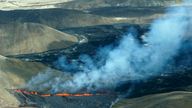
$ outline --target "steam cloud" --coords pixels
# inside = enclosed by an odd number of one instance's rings
[[[57,92],[62,91],[66,91],[75,92],[82,89],[95,90],[105,88],[111,88],[117,86],[119,83],[130,80],[134,81],[135,80],[142,80],[148,78],[152,76],[161,74],[163,72],[163,68],[169,63],[178,52],[181,45],[186,32],[187,32],[189,27],[192,23],[191,17],[192,13],[189,8],[181,7],[170,8],[166,15],[161,18],[154,21],[151,25],[151,29],[146,35],[143,39],[143,41],[147,42],[147,45],[141,45],[135,37],[135,33],[132,27],[124,37],[120,40],[118,45],[114,48],[109,46],[104,47],[99,50],[95,57],[91,57],[87,55],[81,55],[79,58],[83,63],[81,71],[77,72],[68,80],[63,80],[64,78],[59,76],[45,83],[41,84],[41,88],[45,87],[50,87],[52,91]],[[66,60],[63,56],[59,61],[60,65],[61,65],[65,68],[70,70],[79,67],[79,64],[75,62],[70,64],[67,64]],[[40,76],[32,78],[34,79],[29,82],[30,87],[35,87],[31,85],[37,84],[38,78],[46,76],[42,74]]]

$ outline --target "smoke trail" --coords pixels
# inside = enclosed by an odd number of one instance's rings
[[[82,89],[95,90],[105,88],[112,88],[122,82],[130,80],[134,81],[135,80],[142,80],[152,76],[161,74],[164,68],[173,58],[177,54],[180,47],[182,43],[182,39],[183,39],[188,29],[189,25],[192,22],[190,14],[192,14],[189,9],[182,7],[177,7],[179,8],[169,9],[168,13],[163,17],[154,21],[151,26],[151,30],[147,34],[143,40],[148,43],[145,46],[138,43],[137,39],[135,37],[135,33],[131,28],[129,31],[121,40],[118,45],[114,48],[109,47],[105,47],[99,50],[99,51],[95,58],[93,59],[87,55],[80,56],[80,60],[84,62],[84,65],[82,66],[82,70],[74,74],[71,79],[66,81],[62,80],[63,78],[59,76],[52,80],[47,83],[52,84],[50,85],[53,92],[66,91],[75,92]],[[72,67],[76,67],[73,63]],[[64,65],[66,68],[66,61]],[[75,65],[80,65],[79,63]]]

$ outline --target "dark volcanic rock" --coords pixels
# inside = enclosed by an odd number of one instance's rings
[[[190,89],[186,89],[192,85],[192,69],[188,67],[182,68],[175,71],[171,71],[171,73],[169,74],[163,74],[159,76],[153,77],[145,80],[133,82],[128,82],[120,86],[115,90],[119,92],[125,93],[129,90],[131,90],[127,96],[127,97],[132,98],[143,96],[151,94],[162,93],[174,91],[183,91],[188,90],[186,91],[191,91]]]
[[[80,42],[83,41],[85,41],[82,43],[76,44],[70,47],[63,49],[54,50],[41,53],[25,54],[15,56],[11,56],[9,57],[14,57],[25,60],[29,61],[33,61],[42,62],[46,64],[50,65],[58,59],[58,57],[65,55],[69,59],[78,59],[79,55],[83,54],[94,55],[99,48],[105,46],[115,44],[125,35],[128,35],[126,34],[130,29],[134,28],[138,33],[136,34],[138,34],[136,38],[141,42],[140,36],[149,30],[149,27],[147,26],[140,25],[120,24],[116,24],[112,25],[102,25],[98,26],[82,27],[71,28],[61,29],[59,30],[65,33],[70,34],[77,37],[78,38]]]
[[[18,22],[22,23],[25,22],[38,23],[52,27],[58,29],[66,28],[71,27],[77,27],[88,26],[99,25],[103,24],[114,23],[115,20],[108,18],[96,15],[89,14],[82,11],[73,10],[65,9],[61,9],[57,8],[59,9],[46,9],[26,10],[22,10],[4,11],[0,11],[0,24],[13,23]],[[117,20],[116,22],[118,22]]]
[[[110,7],[96,8],[90,9],[87,11],[91,14],[92,14],[108,17],[124,17],[135,18],[140,17],[142,20],[142,17],[144,17],[160,14],[158,15],[165,13],[167,8],[168,7],[134,7],[125,6],[121,7]]]
[[[92,96],[86,97],[82,96],[76,97],[60,97],[54,96],[46,97],[42,97],[35,95],[29,95],[17,93],[14,93],[16,97],[20,102],[21,103],[20,106],[25,107],[34,107],[43,108],[41,107],[50,108],[109,108],[111,106],[112,102],[116,100],[117,96],[115,95],[106,95]]]
[[[69,2],[65,3],[61,3],[55,6],[57,6],[61,8],[79,9],[88,9],[92,8],[107,7],[111,7],[118,6],[123,7],[121,6],[137,7],[146,7],[163,6],[169,6],[170,4],[179,3],[182,1],[180,0],[154,0],[156,1],[152,0],[76,0]]]

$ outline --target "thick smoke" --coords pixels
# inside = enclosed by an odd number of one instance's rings
[[[122,82],[129,81],[143,80],[150,77],[155,75],[159,75],[164,72],[164,68],[176,55],[182,43],[184,37],[188,29],[191,24],[191,17],[192,13],[189,8],[180,7],[169,9],[169,11],[166,15],[161,18],[154,21],[151,25],[151,30],[147,33],[145,35],[143,39],[147,44],[141,45],[135,37],[135,32],[133,28],[129,29],[127,34],[120,40],[118,45],[114,48],[108,46],[100,49],[94,58],[87,55],[83,55],[79,57],[80,61],[84,61],[82,66],[76,62],[68,65],[65,58],[61,58],[58,63],[61,63],[64,68],[70,67],[70,71],[74,66],[74,68],[81,67],[80,71],[75,73],[70,80],[64,81],[62,77],[57,77],[47,82],[53,92],[66,91],[75,92],[82,89],[91,90],[95,90],[105,88],[112,88],[116,86]],[[38,78],[35,78],[31,81],[37,81]],[[30,82],[30,88],[32,83],[34,82]],[[42,86],[46,84],[42,84],[41,88]]]

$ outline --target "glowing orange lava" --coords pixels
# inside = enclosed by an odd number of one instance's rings
[[[43,97],[55,96],[64,97],[70,97],[68,96],[74,97],[78,97],[83,96],[85,97],[88,96],[86,97],[91,96],[100,95],[98,94],[84,93],[77,93],[73,94],[69,93],[63,93],[49,94],[42,94],[35,91],[29,91],[18,89],[16,89],[15,92],[29,95],[37,95]]]

